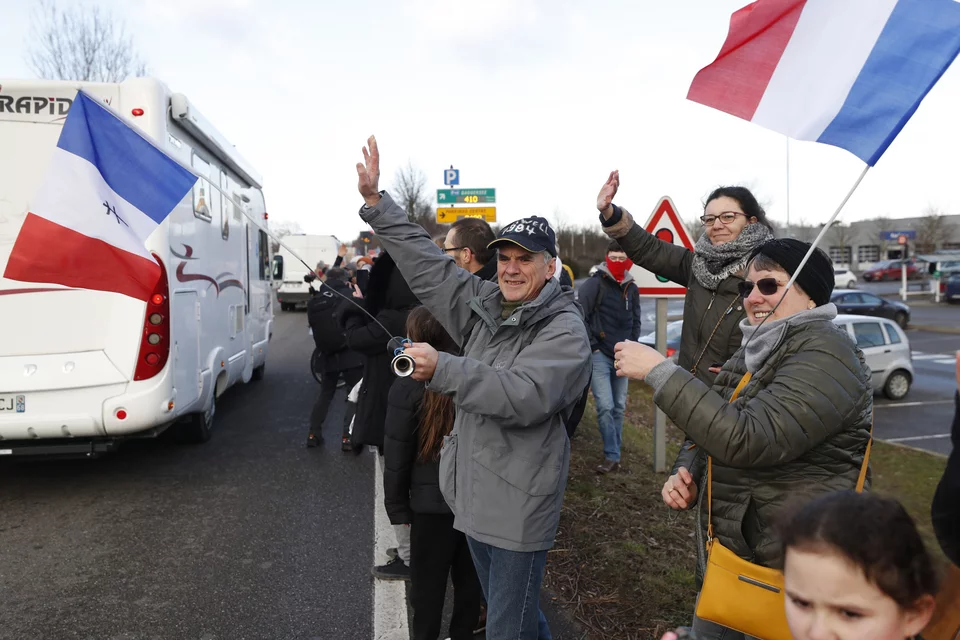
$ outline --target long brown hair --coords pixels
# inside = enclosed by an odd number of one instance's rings
[[[438,458],[443,437],[449,434],[452,429],[455,416],[455,409],[451,398],[425,389],[419,417],[418,439],[419,443],[418,458],[419,462],[428,462]],[[421,306],[412,310],[408,316],[406,327],[407,336],[413,341],[429,344],[439,351],[456,353],[457,345],[443,327],[425,307]]]

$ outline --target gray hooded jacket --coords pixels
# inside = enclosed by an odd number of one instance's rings
[[[444,440],[440,463],[440,488],[455,517],[454,527],[481,542],[512,551],[537,551],[553,547],[569,468],[569,445],[564,422],[590,379],[591,355],[588,336],[572,291],[564,291],[555,279],[550,279],[535,300],[523,304],[509,317],[501,321],[502,295],[497,283],[485,281],[456,266],[388,195],[383,191],[378,206],[361,208],[361,217],[371,225],[415,294],[461,346],[462,357],[440,352],[438,366],[427,388],[452,397],[457,409],[454,430]]]

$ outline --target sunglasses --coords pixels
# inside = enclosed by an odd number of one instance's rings
[[[780,287],[785,286],[785,284],[778,281],[772,277],[759,279],[756,283],[747,280],[738,284],[739,293],[742,298],[748,297],[752,292],[755,286],[759,290],[761,294],[767,296],[774,295]]]

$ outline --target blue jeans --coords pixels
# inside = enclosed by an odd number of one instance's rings
[[[523,552],[510,551],[486,544],[467,536],[467,541],[487,604],[486,640],[553,640],[548,624],[539,606],[540,590],[545,567],[547,551]]]
[[[592,354],[592,362],[593,370],[591,386],[597,409],[599,429],[603,442],[605,460],[619,462],[622,437],[623,422],[629,379],[617,377],[613,359],[598,351]]]

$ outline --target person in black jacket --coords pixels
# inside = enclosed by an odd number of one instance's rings
[[[593,352],[593,372],[591,386],[597,409],[599,430],[603,440],[604,460],[597,468],[597,473],[604,474],[619,469],[623,422],[628,386],[626,378],[616,376],[614,365],[614,351],[616,343],[639,338],[641,324],[641,314],[638,289],[630,272],[632,263],[617,242],[613,240],[608,247],[605,264],[599,266],[596,272],[580,286],[579,301],[583,309]]]
[[[364,307],[383,327],[372,321],[369,316],[345,302],[341,319],[349,348],[364,356],[363,376],[351,440],[355,451],[359,452],[364,444],[383,449],[383,430],[389,389],[396,378],[391,369],[394,345],[391,341],[394,337],[403,338],[407,314],[419,303],[390,257],[384,253],[379,257],[371,271],[364,298]]]
[[[327,272],[325,284],[313,294],[308,303],[308,320],[319,355],[317,366],[321,374],[321,390],[311,413],[307,447],[317,447],[322,441],[322,428],[337,388],[338,380],[342,374],[349,390],[361,380],[363,360],[360,355],[348,348],[345,333],[338,323],[346,302],[340,296],[351,297],[353,290],[347,282],[347,273],[341,268],[332,268]]]
[[[448,574],[453,576],[454,606],[448,635],[453,640],[465,640],[473,637],[480,610],[482,592],[465,535],[453,528],[454,518],[439,489],[439,453],[443,439],[452,430],[455,414],[452,398],[425,390],[424,384],[408,377],[399,379],[390,390],[384,440],[384,501],[389,518],[394,525],[411,525],[411,603],[414,609],[413,640],[435,640],[439,637]],[[415,342],[429,344],[438,350],[453,354],[459,353],[457,345],[425,307],[419,307],[410,313],[407,323],[407,336]]]
[[[939,483],[933,500],[931,513],[933,526],[942,550],[954,565],[960,566],[960,448],[960,377],[960,351],[958,351],[956,368],[957,390],[955,397],[956,409],[952,427],[952,438],[953,448],[943,475]]]

